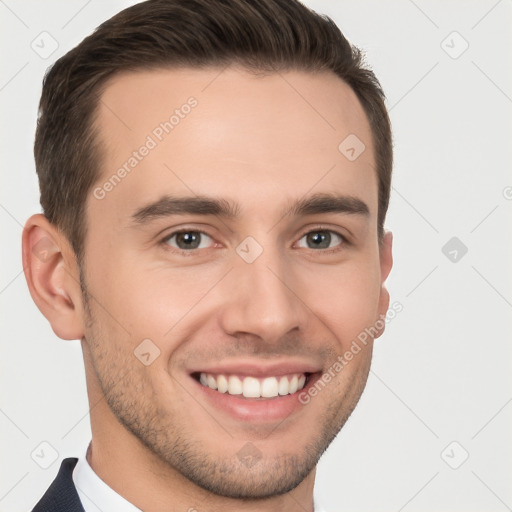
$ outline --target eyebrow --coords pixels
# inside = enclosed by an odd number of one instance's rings
[[[157,219],[175,215],[183,215],[190,214],[219,216],[228,219],[235,219],[239,217],[241,209],[239,203],[220,198],[205,196],[172,196],[166,195],[158,200],[136,210],[131,217],[133,223],[140,225],[149,223]],[[292,216],[305,216],[326,213],[340,213],[344,214],[369,216],[369,209],[366,203],[360,199],[352,196],[319,193],[298,200],[285,208],[281,217]]]

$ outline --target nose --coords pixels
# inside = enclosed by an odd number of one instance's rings
[[[275,343],[293,331],[305,331],[307,318],[310,312],[297,291],[298,285],[297,279],[293,278],[293,270],[276,250],[265,249],[260,257],[251,263],[248,263],[236,255],[234,259],[234,267],[225,286],[226,298],[220,312],[220,323],[225,332],[235,337],[248,336],[256,337],[269,344]]]

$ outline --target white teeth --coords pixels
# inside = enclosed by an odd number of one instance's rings
[[[304,387],[306,380],[306,374],[293,374],[288,376],[276,377],[268,377],[261,379],[248,376],[242,379],[235,375],[227,376],[222,374],[216,375],[201,372],[199,379],[200,383],[204,386],[222,393],[227,393],[231,395],[242,395],[247,398],[272,398],[280,395],[282,396],[295,393]]]
[[[274,397],[278,395],[278,385],[277,378],[273,377],[269,377],[264,379],[261,385],[261,396],[267,398]]]
[[[215,378],[211,375],[207,375],[207,385],[212,389],[217,389],[217,382]]]
[[[228,390],[228,381],[224,375],[220,375],[217,377],[217,381],[218,391],[222,393],[226,393]]]
[[[243,381],[243,395],[248,398],[257,398],[261,396],[260,391],[261,393],[261,387],[258,379],[251,377],[246,377]]]
[[[285,395],[289,394],[289,382],[287,377],[281,377],[279,381],[278,391],[279,395]]]
[[[228,382],[228,393],[232,395],[237,395],[242,394],[243,391],[242,382],[238,377],[234,376],[230,376]]]
[[[292,394],[296,392],[298,387],[298,379],[297,375],[294,375],[291,380],[289,384],[289,393]]]

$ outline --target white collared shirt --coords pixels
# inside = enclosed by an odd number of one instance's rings
[[[82,457],[80,457],[72,473],[72,478],[85,512],[143,512],[136,507],[116,492],[101,479],[93,470],[86,458],[89,445],[85,451]],[[315,512],[323,512],[324,509],[315,496],[314,500],[315,506]]]
[[[72,478],[78,493],[82,505],[86,512],[107,512],[111,511],[120,512],[143,512],[116,492],[99,477],[91,467],[87,460],[86,456],[88,447],[82,457],[80,457],[73,471]]]

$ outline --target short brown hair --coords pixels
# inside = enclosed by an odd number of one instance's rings
[[[55,62],[45,75],[40,103],[34,150],[41,195],[40,200],[45,216],[67,236],[80,262],[82,258],[86,229],[85,206],[89,191],[100,177],[101,143],[93,127],[100,96],[108,80],[119,72],[177,66],[195,67],[240,64],[250,70],[277,72],[283,70],[332,71],[352,88],[362,105],[372,129],[379,189],[378,222],[379,239],[382,239],[384,221],[389,201],[392,165],[392,144],[391,129],[382,89],[373,72],[365,67],[360,50],[350,44],[330,18],[313,12],[296,0],[148,0],[123,10],[102,24],[77,46]]]

